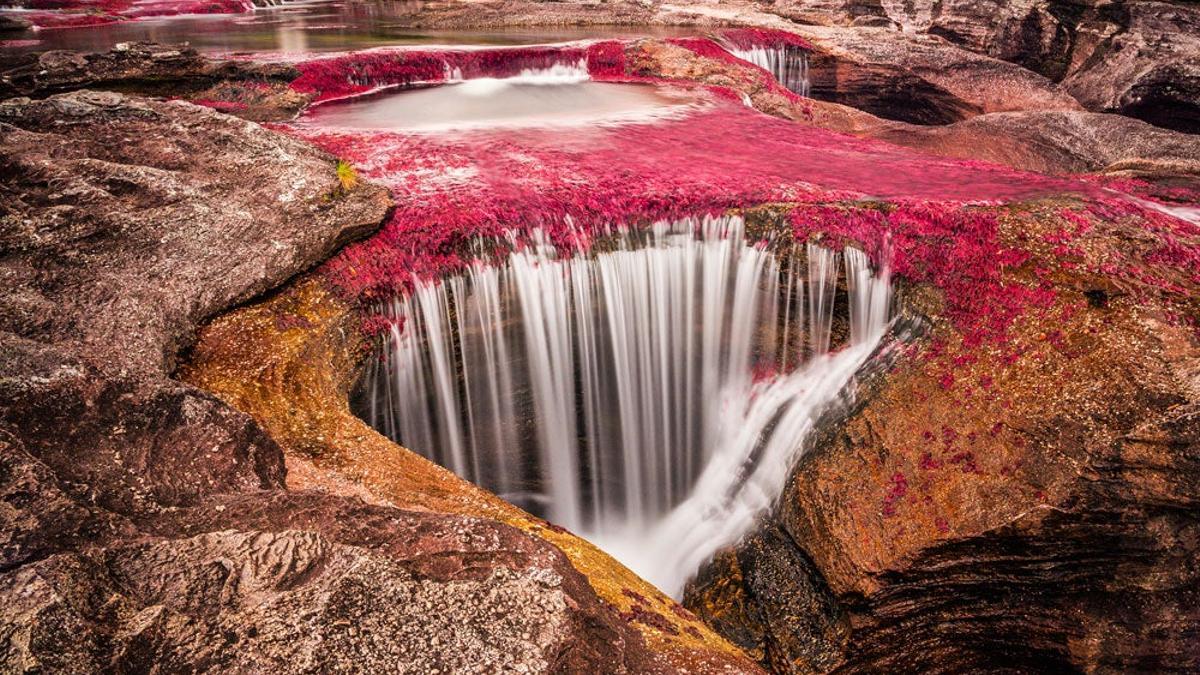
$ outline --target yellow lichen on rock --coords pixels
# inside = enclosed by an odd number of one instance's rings
[[[648,645],[662,656],[665,666],[697,672],[759,671],[738,648],[719,636],[686,609],[586,540],[525,512],[382,436],[350,412],[349,393],[370,344],[361,331],[362,316],[324,287],[319,277],[304,277],[270,298],[219,317],[201,331],[189,362],[178,373],[180,379],[213,393],[231,406],[250,415],[283,447],[288,463],[289,489],[309,489],[350,495],[403,508],[469,515],[501,521],[549,542],[564,552],[574,567],[584,575],[599,596],[642,633]]]

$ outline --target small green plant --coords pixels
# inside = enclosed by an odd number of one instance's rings
[[[344,193],[352,190],[358,185],[358,177],[357,173],[350,163],[344,160],[339,159],[336,164],[336,174],[340,184],[341,190]]]

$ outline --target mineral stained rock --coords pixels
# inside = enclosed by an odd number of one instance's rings
[[[894,232],[898,250],[933,256],[945,276],[927,277],[908,291],[908,309],[933,321],[931,331],[894,370],[865,384],[855,409],[813,440],[782,499],[759,533],[715,559],[688,591],[686,605],[770,665],[783,672],[972,672],[985,669],[1188,672],[1200,667],[1194,644],[1200,631],[1199,576],[1191,560],[1200,531],[1198,467],[1200,460],[1200,342],[1195,333],[1199,231],[1190,222],[1053,199],[1011,206],[1003,212],[944,232],[958,243],[940,254],[932,231],[915,250],[905,244],[903,208],[879,219],[851,208],[833,214],[811,230],[869,239],[872,221]],[[953,260],[1002,244],[956,271]],[[850,627],[843,647],[830,627]],[[781,567],[777,561],[789,555],[806,563]],[[760,570],[784,570],[763,583]]]
[[[374,230],[391,208],[385,191],[364,182],[348,192],[338,184],[332,156],[254,125],[192,104],[82,91],[38,101],[12,99],[0,105],[0,228],[3,304],[0,308],[0,517],[0,595],[7,610],[0,619],[0,657],[4,670],[74,672],[222,669],[303,672],[351,670],[540,670],[652,672],[660,668],[637,631],[604,603],[556,547],[508,525],[475,517],[403,510],[338,495],[286,490],[283,452],[252,419],[204,392],[168,378],[198,323],[293,276],[331,253],[339,244]]]
[[[1123,113],[1162,126],[1192,133],[1200,132],[1200,28],[1200,14],[1193,4],[1181,2],[1105,2],[1097,0],[1045,0],[1037,2],[1004,2],[1000,0],[953,0],[949,1],[843,0],[816,2],[785,0],[781,2],[757,2],[753,5],[765,14],[804,24],[825,25],[847,36],[893,33],[880,44],[926,41],[925,36],[935,36],[964,49],[1018,65],[1058,82],[1090,111]]]
[[[185,97],[195,102],[220,107],[214,100],[225,100],[223,112],[235,112],[241,117],[258,121],[289,118],[307,102],[308,98],[285,86],[298,75],[289,65],[206,58],[187,45],[161,45],[153,43],[122,43],[107,52],[87,53],[60,50],[0,55],[0,99],[15,96],[41,97],[84,88],[108,88],[174,97]]]

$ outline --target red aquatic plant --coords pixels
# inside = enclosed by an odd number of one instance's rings
[[[740,48],[763,47],[792,47],[807,51],[812,51],[814,47],[811,43],[800,36],[783,30],[764,28],[731,28],[717,31],[718,36],[731,44]]]

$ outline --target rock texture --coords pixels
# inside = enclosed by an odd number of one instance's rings
[[[794,31],[811,42],[814,47],[810,60],[810,78],[813,98],[850,106],[885,118],[921,124],[943,124],[962,120],[979,114],[1023,110],[1081,110],[1080,105],[1071,95],[1044,77],[1018,66],[960,48],[937,36],[908,35],[886,28],[845,28],[795,27]]]
[[[1088,173],[1129,176],[1149,180],[1189,184],[1200,184],[1200,138],[1171,131],[1120,115],[1074,111],[1024,111],[983,115],[953,124],[937,126],[918,126],[884,122],[862,126],[851,132],[947,156],[989,161],[1031,171],[1054,174],[1079,174]]]
[[[652,672],[660,668],[637,631],[598,596],[558,549],[509,525],[467,516],[407,511],[334,494],[286,490],[283,452],[252,419],[202,391],[168,378],[199,321],[284,281],[380,223],[390,207],[385,192],[366,183],[347,191],[337,180],[332,157],[252,124],[189,104],[83,91],[38,101],[15,99],[0,104],[0,272],[6,292],[0,307],[0,594],[7,609],[0,618],[0,662],[4,671],[121,672],[212,670],[315,672],[359,670],[471,670]]]
[[[205,57],[186,45],[162,45],[151,43],[124,43],[107,52],[85,53],[61,50],[0,55],[0,99],[16,96],[43,97],[53,94],[91,87],[186,98],[202,104],[210,102],[228,112],[259,121],[292,117],[309,99],[285,86],[299,74],[288,65],[234,60],[217,60]]]
[[[1044,309],[1021,315],[1000,341],[963,332],[939,296],[918,285],[907,290],[907,309],[932,320],[932,332],[891,373],[869,381],[855,410],[814,440],[779,504],[757,535],[715,559],[689,590],[686,605],[781,672],[971,672],[980,671],[1191,672],[1200,666],[1194,644],[1200,632],[1200,573],[1190,561],[1200,531],[1198,465],[1200,461],[1200,342],[1192,326],[1197,310],[1194,262],[1169,262],[1154,242],[1162,226],[1174,229],[1169,239],[1192,250],[1200,241],[1194,226],[1163,220],[1156,226],[1110,212],[1101,219],[1078,219],[1071,201],[1049,200],[1012,209],[997,221],[999,237],[1031,255],[1025,262],[1002,270],[1009,292],[1039,277]],[[1003,311],[980,294],[973,302],[991,318]],[[1117,259],[1124,261],[1107,268],[1093,261]],[[980,244],[972,235],[957,250]]]
[[[1191,6],[1161,2],[1129,2],[1120,4],[1116,17],[1099,15],[1080,25],[1076,33],[1089,39],[1081,40],[1063,84],[1078,100],[1090,109],[1125,114],[1164,127],[1192,133],[1200,133],[1200,9]]]
[[[1121,115],[1086,112],[1068,104],[1061,110],[1023,110],[977,114],[950,124],[914,124],[881,118],[857,108],[825,101],[799,100],[782,92],[759,70],[737,59],[721,59],[662,40],[641,40],[626,50],[632,72],[729,88],[745,96],[758,111],[806,124],[886,141],[950,157],[985,160],[1025,170],[1053,174],[1098,173],[1185,184],[1200,184],[1200,138],[1156,127]],[[937,115],[937,105],[916,108],[920,115]],[[963,103],[961,98],[947,110],[978,110]],[[1004,64],[995,74],[998,79],[1011,65]]]
[[[885,35],[880,44],[907,43],[917,50],[932,35],[972,52],[1009,62],[1057,82],[1089,110],[1129,115],[1163,127],[1194,133],[1200,130],[1200,12],[1188,3],[1138,1],[1105,3],[1098,0],[1041,0],[1034,2],[1005,2],[998,0],[968,0],[900,2],[893,0],[838,0],[815,2],[755,2],[762,13],[803,24],[822,24],[847,36]]]
[[[438,513],[466,515],[513,527],[562,552],[572,568],[582,572],[594,593],[635,636],[623,638],[645,645],[650,653],[629,672],[680,671],[705,673],[758,671],[753,663],[684,608],[588,542],[527,513],[381,436],[350,412],[349,396],[368,346],[360,337],[362,315],[324,287],[327,281],[315,275],[297,282],[273,297],[222,316],[205,327],[180,378],[214,394],[255,419],[284,447],[291,488],[343,494],[348,486],[374,500]],[[581,671],[621,671],[624,665],[590,666]],[[577,673],[576,666],[561,669]]]

